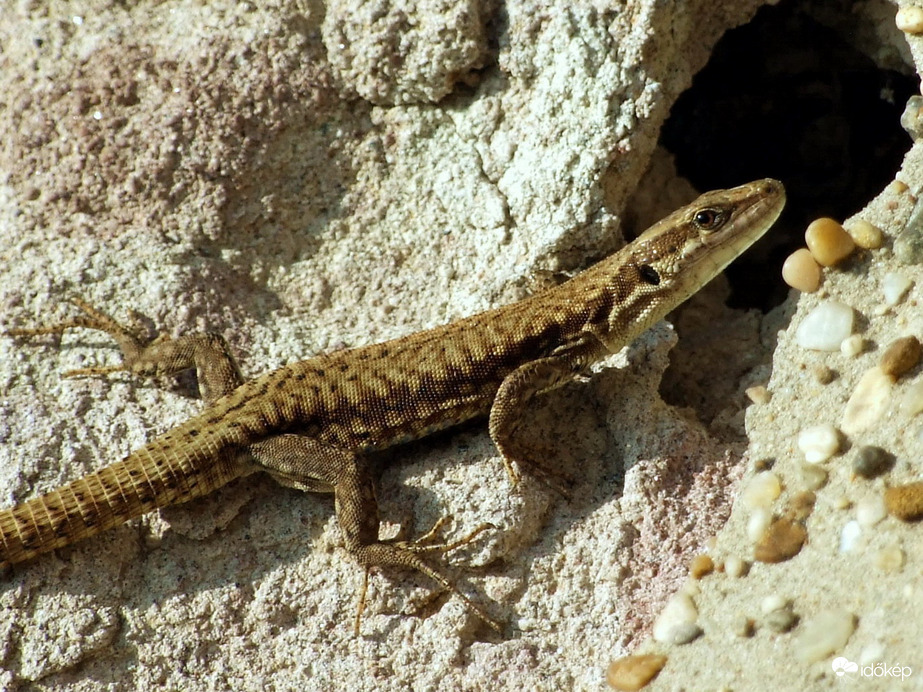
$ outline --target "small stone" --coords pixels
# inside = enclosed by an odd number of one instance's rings
[[[865,347],[865,341],[861,335],[854,334],[844,339],[840,346],[840,351],[844,356],[852,358],[862,353]]]
[[[912,417],[923,411],[923,379],[911,385],[907,390],[900,404],[900,410],[903,415],[907,417]]]
[[[781,634],[789,631],[798,623],[798,618],[789,606],[784,608],[778,609],[766,614],[763,620],[764,625],[771,631]]]
[[[845,524],[841,532],[839,550],[842,553],[846,553],[853,552],[857,546],[862,533],[861,527],[857,521],[851,520]]]
[[[772,521],[773,517],[769,509],[764,507],[754,509],[747,522],[746,529],[747,536],[750,542],[756,544],[764,537]]]
[[[675,645],[681,645],[691,641],[701,634],[701,630],[696,623],[698,612],[692,599],[688,594],[680,592],[670,598],[663,610],[654,622],[652,635],[655,641],[666,644]]]
[[[724,561],[724,570],[727,575],[733,578],[739,578],[746,575],[748,569],[748,565],[746,561],[736,556],[729,556]]]
[[[900,303],[913,285],[912,281],[902,274],[895,272],[888,272],[882,279],[881,288],[885,304],[893,307]]]
[[[763,405],[768,403],[771,399],[771,393],[764,384],[746,388],[745,393],[753,403]]]
[[[869,528],[875,525],[884,519],[888,514],[883,495],[875,494],[863,498],[858,501],[856,505],[856,519],[861,527]]]
[[[901,125],[905,130],[915,141],[920,139],[923,132],[923,123],[921,123],[921,116],[923,116],[923,98],[919,95],[914,95],[909,98],[900,119]]]
[[[852,238],[838,222],[833,219],[824,217],[815,220],[808,227],[805,234],[806,243],[812,256],[821,266],[833,266],[849,256],[855,248],[855,243]]]
[[[814,491],[818,490],[826,484],[828,477],[827,471],[822,467],[814,464],[804,463],[799,466],[799,472],[801,483],[807,490]]]
[[[802,248],[797,250],[787,257],[782,266],[782,277],[786,284],[802,292],[811,293],[817,291],[820,286],[822,276],[821,269],[809,250]]]
[[[778,476],[773,471],[764,471],[754,475],[746,484],[740,496],[740,500],[745,508],[751,509],[771,506],[781,493],[781,483]]]
[[[772,523],[764,536],[755,546],[754,556],[757,561],[767,563],[776,563],[785,561],[798,554],[807,538],[807,530],[799,523],[783,517]]]
[[[755,621],[751,618],[744,615],[739,615],[733,619],[731,626],[731,630],[736,637],[747,638],[752,637],[755,633]]]
[[[802,321],[796,329],[795,338],[799,346],[812,350],[829,351],[839,350],[841,342],[852,334],[854,319],[854,312],[852,308],[838,301],[829,300],[821,303],[812,310]]]
[[[798,435],[797,444],[807,462],[817,464],[827,460],[837,453],[840,447],[840,436],[836,428],[829,424],[820,424],[803,429]]]
[[[689,567],[689,571],[692,578],[697,580],[712,573],[715,567],[714,562],[710,556],[703,554],[699,554],[692,558]]]
[[[893,243],[893,252],[896,259],[902,264],[911,265],[920,263],[923,258],[923,204],[918,200],[905,225],[904,229]]]
[[[828,366],[822,364],[818,364],[812,367],[812,373],[816,381],[820,384],[825,385],[831,383],[837,376],[837,372]]]
[[[607,670],[606,678],[609,685],[614,689],[624,692],[636,692],[646,686],[662,669],[668,660],[667,656],[655,654],[642,654],[623,657],[611,662]]]
[[[857,219],[850,224],[846,229],[857,245],[865,249],[876,249],[881,247],[883,243],[883,233],[879,228],[868,222],[861,219]]]
[[[877,423],[886,410],[890,401],[893,384],[893,378],[879,367],[873,367],[866,371],[860,379],[847,402],[841,423],[842,430],[849,435],[867,430]]]
[[[888,471],[894,465],[894,456],[883,449],[876,446],[865,445],[859,448],[855,458],[853,459],[852,468],[855,474],[867,479],[871,479],[879,476]]]
[[[900,571],[905,563],[906,556],[903,550],[899,546],[893,545],[880,549],[875,556],[875,566],[882,571],[889,573],[894,573]]]
[[[790,499],[786,513],[787,517],[795,521],[804,521],[811,515],[816,501],[816,494],[808,489],[797,493]]]
[[[788,607],[792,604],[789,600],[777,594],[772,594],[762,599],[760,604],[761,612],[765,614]]]
[[[897,28],[902,31],[908,33],[915,34],[923,32],[923,8],[915,6],[901,7],[897,12],[895,20]]]
[[[803,663],[812,663],[817,662],[838,651],[846,644],[855,629],[855,616],[847,611],[839,609],[830,609],[819,613],[806,623],[802,632],[795,642],[796,655]]]
[[[889,513],[894,516],[905,521],[912,521],[923,518],[923,480],[885,489],[884,500]]]
[[[916,336],[911,335],[894,340],[881,356],[880,366],[883,371],[896,379],[911,370],[919,363],[923,349],[920,342]]]

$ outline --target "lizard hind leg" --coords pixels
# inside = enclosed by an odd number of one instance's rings
[[[366,570],[360,597],[356,626],[364,608],[367,585],[367,570],[373,566],[406,568],[418,571],[461,598],[470,611],[497,632],[503,631],[501,625],[461,591],[446,574],[426,562],[419,553],[450,550],[466,544],[492,525],[484,523],[458,541],[438,544],[431,543],[444,521],[440,520],[431,530],[415,542],[384,541],[379,538],[380,520],[372,479],[364,458],[351,451],[340,449],[311,438],[295,435],[282,435],[249,447],[253,460],[283,485],[313,491],[334,492],[337,517],[346,548]]]

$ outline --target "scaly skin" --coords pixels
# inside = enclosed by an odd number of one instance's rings
[[[520,411],[531,397],[567,382],[609,352],[616,352],[703,286],[771,227],[785,203],[782,184],[768,179],[731,189],[710,192],[659,222],[626,247],[563,284],[516,303],[387,342],[305,359],[244,383],[222,338],[198,333],[175,340],[161,338],[149,343],[81,301],[75,301],[86,315],[64,325],[8,333],[20,336],[59,332],[74,326],[101,330],[115,337],[125,354],[122,368],[143,375],[170,373],[196,366],[207,405],[204,411],[111,466],[0,513],[0,566],[16,563],[95,534],[157,508],[188,501],[256,470],[265,470],[286,486],[336,493],[337,514],[347,547],[363,565],[395,565],[416,568],[461,595],[444,575],[418,557],[425,547],[378,540],[377,506],[365,465],[380,451],[489,414],[489,431],[515,480],[515,462],[550,480],[556,471],[530,463],[527,445],[514,439]],[[473,611],[495,628],[499,625],[462,595]],[[75,374],[105,373],[113,369],[92,369]]]

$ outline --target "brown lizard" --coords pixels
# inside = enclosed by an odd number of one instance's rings
[[[90,536],[155,509],[197,498],[249,473],[265,471],[284,485],[309,491],[334,493],[337,517],[346,547],[363,566],[395,566],[416,569],[461,597],[471,610],[496,630],[501,626],[455,587],[448,577],[419,556],[434,545],[380,540],[378,507],[368,466],[377,452],[486,415],[490,434],[514,482],[518,477],[514,462],[541,476],[553,477],[556,471],[532,458],[515,436],[521,410],[532,397],[567,383],[606,354],[618,351],[709,281],[773,225],[786,201],[780,182],[768,178],[735,188],[710,192],[658,222],[626,247],[562,284],[518,302],[391,341],[312,357],[245,382],[224,338],[210,332],[149,341],[81,301],[74,301],[84,314],[73,321],[45,328],[9,330],[11,336],[34,336],[80,327],[103,331],[115,338],[124,355],[121,366],[73,371],[70,376],[126,370],[144,376],[163,375],[195,367],[206,409],[118,462],[46,494],[0,512],[0,568]]]

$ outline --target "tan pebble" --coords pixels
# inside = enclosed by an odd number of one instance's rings
[[[731,622],[731,630],[737,637],[746,638],[752,637],[755,633],[755,621],[751,618],[744,615],[739,615]]]
[[[767,404],[771,399],[771,392],[763,385],[746,388],[745,393],[752,402],[756,404]]]
[[[911,521],[923,518],[923,480],[907,484],[886,488],[884,497],[886,507],[891,515],[906,521]]]
[[[689,572],[693,579],[699,579],[712,573],[715,567],[714,562],[710,556],[703,554],[698,554],[690,561]]]
[[[769,507],[781,493],[781,482],[778,476],[771,471],[763,471],[750,478],[741,492],[740,499],[744,507],[751,509],[762,507]]]
[[[827,471],[822,467],[815,464],[803,463],[798,468],[801,484],[808,490],[817,490],[821,488],[826,484],[828,477]]]
[[[895,179],[887,186],[891,191],[896,194],[903,194],[909,190],[909,186],[901,180]]]
[[[845,646],[855,629],[856,619],[852,613],[841,609],[830,609],[819,613],[805,624],[793,647],[798,659],[806,663],[812,663],[820,661]]]
[[[820,286],[822,275],[820,267],[809,250],[802,248],[788,256],[783,264],[782,271],[782,277],[786,284],[802,292],[811,293],[817,291]]]
[[[914,34],[923,32],[923,8],[915,6],[901,7],[897,13],[895,19],[897,28],[904,32]]]
[[[883,243],[883,234],[880,229],[867,221],[859,219],[852,222],[846,229],[857,245],[866,249],[876,249],[881,247]]]
[[[881,357],[880,366],[885,373],[897,378],[914,368],[918,364],[923,353],[923,348],[915,335],[899,338],[890,344]]]
[[[910,386],[906,392],[901,402],[900,409],[901,413],[908,417],[914,416],[923,411],[923,379]]]
[[[822,266],[833,266],[849,256],[855,248],[855,243],[852,238],[838,222],[830,218],[824,217],[815,220],[808,227],[805,234],[806,243],[814,259]]]
[[[786,513],[787,517],[795,521],[802,521],[808,518],[812,513],[816,500],[816,494],[810,490],[799,491],[789,501]]]
[[[763,621],[766,627],[770,630],[781,634],[789,631],[798,623],[798,617],[789,607],[772,611],[764,616]]]
[[[614,689],[626,692],[634,692],[643,688],[660,672],[668,660],[667,656],[655,654],[641,654],[628,656],[612,661],[608,667],[606,677],[608,684]]]
[[[906,557],[904,552],[899,546],[889,546],[879,550],[875,556],[875,566],[879,569],[885,572],[892,573],[900,571],[903,567]]]
[[[887,408],[890,401],[894,381],[893,377],[878,367],[873,367],[866,371],[860,379],[846,404],[841,424],[841,428],[845,433],[850,434],[865,431],[877,423]]]
[[[840,350],[843,355],[849,358],[853,358],[862,353],[865,348],[866,343],[864,338],[858,334],[853,334],[842,341],[840,345]]]
[[[813,366],[811,370],[814,377],[819,384],[823,384],[825,385],[831,383],[837,376],[837,372],[828,366],[820,364]]]
[[[754,556],[757,561],[767,563],[776,563],[785,561],[798,554],[807,538],[807,530],[799,523],[787,518],[780,518],[771,524],[765,534],[755,547]]]

